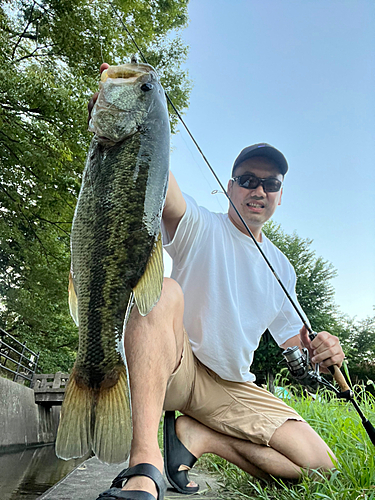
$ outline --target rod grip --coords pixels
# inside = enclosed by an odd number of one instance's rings
[[[344,377],[342,373],[337,365],[332,365],[328,367],[328,368],[336,381],[341,389],[342,392],[349,391],[351,390],[346,382]]]

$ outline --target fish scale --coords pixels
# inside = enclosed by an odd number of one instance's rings
[[[160,298],[163,278],[163,267],[160,228],[161,216],[167,185],[169,166],[170,135],[168,113],[163,90],[151,65],[133,64],[111,67],[102,75],[99,96],[93,111],[90,126],[95,133],[89,150],[72,227],[71,240],[72,263],[69,290],[71,314],[79,326],[79,344],[77,356],[66,390],[56,444],[56,455],[65,459],[81,456],[92,449],[103,462],[116,463],[125,461],[129,453],[131,438],[130,390],[128,386],[126,361],[117,348],[123,334],[125,315],[131,294],[134,293],[136,305],[141,315],[147,315]]]

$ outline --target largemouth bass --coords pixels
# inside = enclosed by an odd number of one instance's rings
[[[72,263],[69,290],[71,314],[79,326],[79,345],[77,358],[70,377],[62,409],[56,444],[56,455],[64,459],[82,456],[92,450],[100,460],[109,463],[125,462],[129,454],[132,433],[130,399],[126,362],[119,350],[119,344],[122,340],[126,311],[132,292],[139,311],[142,315],[147,315],[160,298],[164,272],[160,228],[162,210],[166,192],[169,166],[170,132],[167,107],[164,92],[153,68],[145,64],[130,63],[121,66],[109,67],[102,75],[98,99],[92,113],[90,128],[95,134],[90,145],[71,232],[71,247]]]

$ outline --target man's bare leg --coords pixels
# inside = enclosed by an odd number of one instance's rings
[[[140,463],[151,463],[163,472],[163,460],[157,441],[158,428],[163,408],[167,382],[170,376],[178,365],[182,354],[184,336],[183,329],[183,312],[184,308],[183,295],[181,288],[173,279],[164,279],[162,295],[158,303],[147,316],[142,317],[135,306],[132,311],[125,331],[125,350],[129,373],[132,403],[133,437],[129,462],[131,467]],[[157,498],[155,484],[148,478],[138,476],[130,479],[126,484],[123,489],[147,491]]]
[[[167,381],[180,362],[183,345],[183,294],[180,287],[174,280],[165,279],[161,299],[151,312],[145,317],[140,316],[135,307],[132,312],[126,329],[125,340],[125,349],[128,365],[132,399],[133,423],[133,438],[130,459],[130,466],[145,462],[153,464],[162,472],[163,462],[157,439],[158,428],[163,406]],[[274,434],[270,442],[270,447],[258,445],[218,433],[187,417],[180,417],[176,424],[176,431],[179,438],[196,457],[209,452],[219,455],[256,477],[266,478],[270,475],[286,478],[299,478],[301,467],[331,469],[333,465],[328,456],[328,452],[332,453],[318,435],[306,424],[290,420],[284,423]],[[143,477],[134,477],[129,480],[124,489],[147,491],[156,497],[156,487],[150,479]]]
[[[334,467],[329,455],[335,458],[331,450],[313,429],[306,423],[293,420],[288,420],[275,431],[268,446],[259,445],[243,440],[221,434],[209,428],[189,417],[184,416],[178,418],[176,422],[176,434],[189,451],[198,458],[204,453],[213,453],[229,461],[255,477],[264,479],[268,479],[272,476],[287,479],[299,479],[301,475],[301,469],[318,469],[329,470]]]

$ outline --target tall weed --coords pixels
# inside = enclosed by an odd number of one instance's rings
[[[361,419],[351,403],[335,398],[334,394],[325,390],[319,391],[314,397],[288,386],[289,398],[285,401],[296,410],[318,433],[326,441],[337,457],[336,470],[327,476],[317,471],[313,474],[305,475],[297,485],[277,480],[269,484],[256,480],[233,465],[218,457],[211,455],[207,455],[200,460],[200,465],[219,473],[225,486],[225,492],[222,497],[227,499],[290,500],[320,500],[324,499],[355,500],[375,500],[375,450],[362,424]],[[356,399],[366,417],[375,425],[375,398],[365,390],[365,386],[354,386]]]

